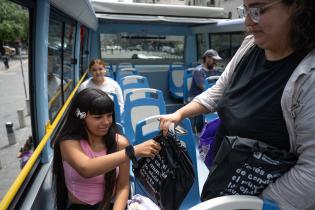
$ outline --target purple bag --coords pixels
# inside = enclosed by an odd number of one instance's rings
[[[201,132],[201,134],[199,138],[199,143],[198,147],[200,155],[201,158],[206,165],[208,169],[210,169],[214,158],[215,156],[214,146],[215,144],[215,138],[216,132],[221,122],[222,121],[218,118],[217,118],[212,121],[209,122],[205,125],[204,126]]]

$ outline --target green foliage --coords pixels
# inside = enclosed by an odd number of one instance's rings
[[[11,2],[7,0],[0,0],[0,41],[3,42],[13,42],[16,40],[25,40],[27,39],[28,31],[28,10],[21,7],[21,6]]]

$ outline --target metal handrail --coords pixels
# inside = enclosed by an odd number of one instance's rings
[[[13,183],[0,203],[0,209],[7,209],[11,203],[20,188],[28,175],[32,169],[37,159],[50,138],[51,135],[56,127],[60,121],[66,109],[70,103],[74,95],[82,82],[85,78],[88,72],[85,72],[84,74],[74,89],[69,96],[64,105],[59,112],[56,117],[52,124],[48,123],[46,126],[46,132],[30,158],[17,177]]]

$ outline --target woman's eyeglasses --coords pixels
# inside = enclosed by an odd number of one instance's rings
[[[247,17],[249,15],[253,22],[258,23],[260,19],[261,14],[267,9],[278,3],[281,3],[282,1],[283,0],[278,0],[273,2],[272,2],[261,7],[249,7],[245,5],[240,5],[242,6],[237,7],[237,11],[240,18]]]

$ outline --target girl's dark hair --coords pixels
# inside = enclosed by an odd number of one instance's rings
[[[305,54],[306,53],[310,52],[311,50],[315,48],[315,38],[314,40],[315,34],[315,1],[313,0],[282,0],[283,4],[289,5],[296,4],[297,8],[297,10],[293,16],[292,19],[292,30],[291,34],[293,42],[293,47],[296,52]]]
[[[66,187],[60,147],[60,142],[71,139],[73,140],[88,139],[87,131],[84,123],[84,119],[80,119],[75,112],[79,109],[82,112],[99,115],[100,114],[113,113],[113,122],[107,134],[103,138],[103,142],[107,150],[107,154],[113,153],[117,151],[117,146],[116,137],[117,129],[115,121],[114,104],[110,97],[104,92],[98,89],[87,88],[76,94],[71,104],[64,117],[64,121],[59,128],[56,133],[59,133],[56,140],[51,142],[51,146],[54,150],[53,167],[53,181],[55,189],[56,203],[57,210],[62,210],[66,209],[68,202],[68,192]],[[106,173],[104,177],[105,184],[104,188],[105,190],[103,199],[101,203],[101,209],[105,210],[109,209],[115,185],[116,185],[116,168],[111,171]]]

